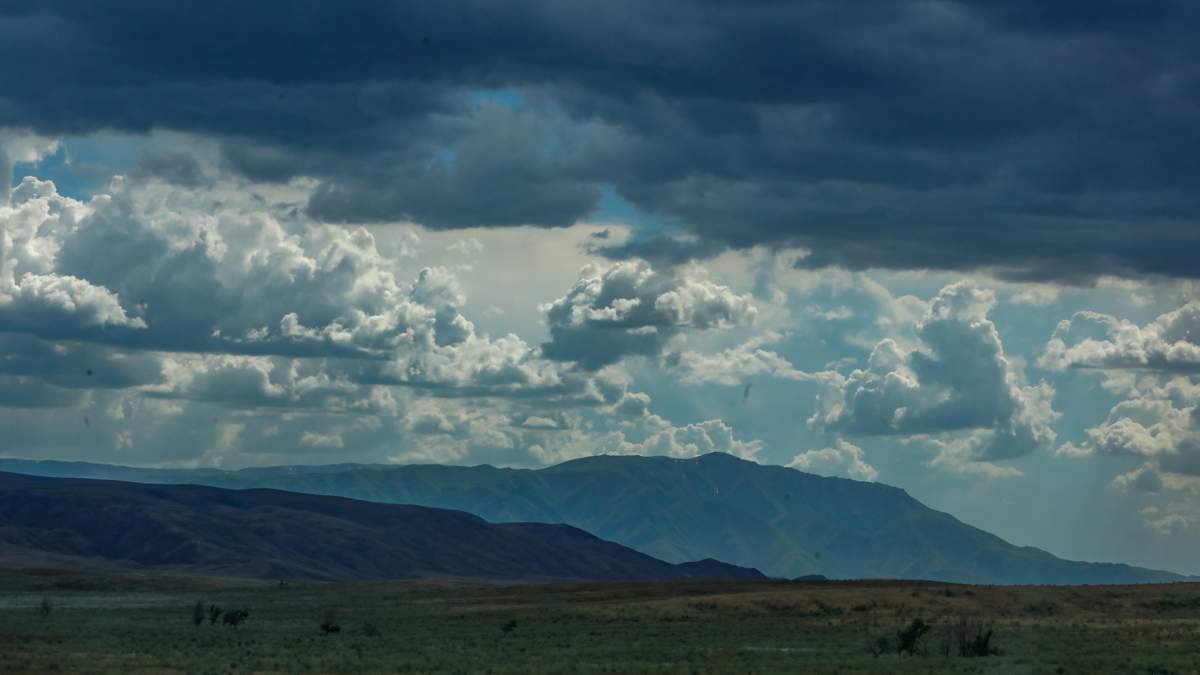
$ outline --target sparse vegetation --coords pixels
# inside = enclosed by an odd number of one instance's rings
[[[948,620],[937,624],[916,618],[898,631],[871,632],[866,639],[866,652],[875,657],[890,653],[912,656],[926,656],[930,654],[927,638],[937,635],[938,639],[933,647],[932,653],[939,656],[976,657],[992,656],[998,653],[991,643],[994,632],[993,624],[976,617],[968,617]]]
[[[1173,597],[1156,600],[1152,602],[1142,603],[1142,606],[1155,611],[1160,612],[1193,611],[1200,612],[1200,596],[1188,598],[1181,598]]]
[[[877,658],[882,655],[892,653],[897,651],[897,641],[895,632],[888,631],[881,633],[874,633],[868,636],[866,644],[866,652]]]
[[[1047,617],[1056,615],[1059,611],[1059,607],[1056,603],[1048,601],[1041,601],[1028,604],[1024,607],[1024,613],[1035,616]]]
[[[274,672],[278,673],[389,672],[637,672],[682,673],[699,672],[986,673],[1197,672],[1200,613],[1169,608],[1200,596],[1200,586],[1182,584],[1134,587],[952,587],[956,594],[948,597],[945,585],[884,582],[853,584],[731,583],[506,585],[416,581],[339,584],[292,580],[289,592],[279,593],[276,580],[261,582],[197,578],[115,577],[6,577],[0,576],[0,672]],[[253,615],[235,630],[193,628],[181,614],[195,615],[197,597],[207,620],[211,608],[250,609]],[[55,603],[52,621],[31,621],[43,595]],[[1037,603],[1054,603],[1057,613],[1047,616],[1025,611]],[[900,633],[920,637],[900,656]],[[317,627],[327,620],[341,630],[326,637]],[[912,628],[917,616],[929,630]],[[840,615],[819,608],[844,608]]]

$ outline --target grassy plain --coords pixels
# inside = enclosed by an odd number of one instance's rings
[[[810,672],[1200,673],[1200,584],[1105,587],[980,587],[904,582],[822,583],[710,583],[499,585],[429,581],[341,584],[255,581],[160,575],[84,575],[29,571],[0,574],[0,672],[292,673],[297,672],[607,672],[611,673]],[[938,631],[964,617],[983,619],[995,630],[991,645],[998,653],[981,659],[939,655]],[[935,626],[925,640],[925,655],[869,654],[865,646],[878,635],[890,635],[919,617]],[[195,603],[251,611],[240,627],[191,622]],[[318,626],[331,614],[340,631],[326,636]]]

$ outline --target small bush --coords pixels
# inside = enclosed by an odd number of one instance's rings
[[[192,610],[192,621],[194,626],[198,627],[204,622],[206,613],[202,602],[197,601]]]
[[[222,608],[213,604],[208,607],[208,615],[210,624],[215,625],[220,618],[223,612]]]
[[[517,628],[517,622],[511,619],[503,625],[502,624],[501,630],[507,635]]]
[[[897,654],[903,654],[906,652],[911,656],[919,653],[923,653],[924,640],[924,636],[933,628],[921,618],[916,618],[908,626],[897,632]]]
[[[964,618],[953,622],[945,628],[943,640],[943,653],[947,655],[954,654],[960,657],[985,657],[997,653],[996,649],[990,645],[994,632],[993,628],[981,619],[971,618]]]
[[[336,622],[336,616],[333,610],[326,609],[322,616],[322,620],[319,626],[320,629],[324,635],[328,635],[340,632],[341,628]]]
[[[226,611],[223,618],[223,624],[231,626],[235,628],[245,621],[249,616],[249,611],[242,609]]]

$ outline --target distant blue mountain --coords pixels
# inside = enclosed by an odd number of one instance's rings
[[[155,470],[82,463],[0,460],[1,470],[43,475],[89,477],[164,483],[195,483],[235,488],[257,487],[462,510],[494,522],[566,523],[674,564],[706,557],[757,569],[775,577],[819,575],[835,578],[903,578],[991,584],[1095,584],[1182,581],[1181,575],[1120,564],[1066,561],[1037,548],[1017,546],[925,506],[897,487],[814,475],[788,468],[756,464],[719,452],[692,459],[627,456],[596,456],[537,470],[429,465],[381,465],[289,466],[228,471],[208,470]]]

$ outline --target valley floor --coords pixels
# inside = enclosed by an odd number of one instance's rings
[[[292,673],[297,672],[663,672],[859,672],[1200,673],[1200,584],[1106,587],[980,587],[902,582],[826,583],[723,583],[500,585],[425,581],[351,584],[287,583],[160,575],[88,575],[27,571],[0,573],[0,672]],[[976,618],[993,629],[989,647],[999,653],[977,659],[943,655],[951,627]],[[868,651],[880,641],[893,648],[896,632],[919,618],[933,626],[913,656]],[[247,609],[250,615],[238,628],[208,621],[207,609],[214,604],[226,610]],[[193,608],[201,602],[205,622],[193,626]],[[322,622],[338,625],[337,633],[323,634]]]

